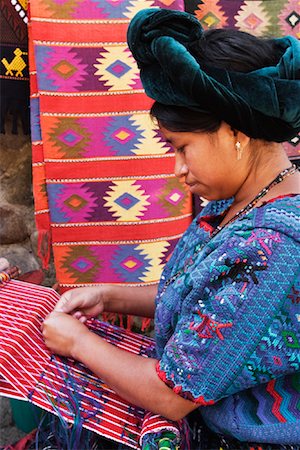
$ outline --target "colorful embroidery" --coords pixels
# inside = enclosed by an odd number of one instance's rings
[[[283,429],[284,439],[274,436],[270,428],[272,424],[300,423],[300,411],[298,407],[291,413],[285,410],[283,398],[291,396],[278,381],[287,380],[300,370],[300,335],[299,324],[300,312],[298,299],[300,278],[296,278],[300,263],[299,240],[299,207],[300,195],[277,199],[263,204],[224,229],[210,240],[210,229],[198,226],[202,216],[195,220],[181,239],[164,271],[159,287],[155,320],[158,363],[157,372],[161,379],[178,394],[201,405],[212,405],[202,413],[209,418],[209,425],[216,431],[232,435],[251,442],[267,442],[294,443],[300,440],[299,429],[291,435]],[[247,391],[248,406],[252,404],[253,414],[259,415],[266,399],[273,400],[268,416],[261,419],[264,436],[257,439],[257,429],[248,417],[251,413],[239,408],[239,398],[244,395]],[[214,202],[203,210],[203,216],[219,215],[229,204]],[[227,414],[225,403],[232,420],[224,425],[222,417]],[[168,280],[182,268],[180,276],[168,285]],[[235,429],[235,423],[241,424]],[[232,412],[232,404],[236,405]]]
[[[214,337],[214,332],[218,337],[219,339],[224,340],[224,337],[221,332],[220,329],[224,328],[228,328],[232,327],[232,323],[231,322],[225,323],[219,323],[208,316],[200,313],[199,311],[198,314],[202,320],[199,324],[192,322],[189,329],[197,332],[199,338],[210,339]]]

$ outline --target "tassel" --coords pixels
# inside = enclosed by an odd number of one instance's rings
[[[133,320],[134,320],[133,316],[128,315],[127,318],[127,325],[126,327],[127,331],[132,331]]]
[[[148,331],[152,322],[152,319],[150,318],[143,318],[142,322],[141,329],[142,332],[147,331]]]
[[[1,272],[0,273],[0,285],[3,284],[7,283],[10,279],[9,273],[8,275],[7,273],[3,271]]]
[[[38,248],[37,252],[38,256],[41,260],[43,269],[48,269],[49,267],[50,258],[51,250],[51,243],[50,232],[47,230],[39,230],[38,233]]]

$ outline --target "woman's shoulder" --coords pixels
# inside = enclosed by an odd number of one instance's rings
[[[250,229],[269,229],[289,236],[300,243],[300,194],[288,194],[275,197],[264,202],[259,206],[254,208],[247,214],[242,215],[240,218],[227,227],[225,226],[224,231],[229,234],[244,230],[245,232]],[[206,204],[199,214],[198,214],[189,228],[187,235],[197,231],[201,220],[210,218],[221,215],[228,209],[234,198],[229,198],[231,199],[212,201]]]
[[[261,205],[253,210],[253,226],[261,228],[269,228],[288,235],[296,240],[300,241],[300,194],[290,194],[276,197],[265,202]]]

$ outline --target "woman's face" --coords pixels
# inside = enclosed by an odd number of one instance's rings
[[[245,177],[244,161],[237,161],[237,154],[235,146],[236,140],[233,130],[225,123],[222,124],[218,131],[214,133],[196,132],[173,132],[168,130],[163,127],[160,128],[167,142],[170,142],[175,151],[175,175],[180,178],[184,178],[185,183],[189,186],[192,193],[203,197],[209,200],[225,199],[235,195],[241,186]]]

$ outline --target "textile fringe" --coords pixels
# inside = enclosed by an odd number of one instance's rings
[[[117,313],[103,313],[102,316],[104,321],[109,323],[113,325],[117,325],[127,330],[128,331],[132,331],[132,327],[134,318],[133,316],[119,314]]]
[[[125,315],[114,313],[103,313],[101,316],[105,322],[109,322],[113,325],[117,325],[127,330],[128,331],[133,331],[133,328],[135,324],[135,317],[131,315]],[[143,318],[141,321],[141,326],[138,327],[140,332],[145,332],[150,331],[151,326],[152,322],[152,319],[148,318]]]
[[[145,331],[149,331],[152,321],[152,319],[150,318],[144,318],[142,321],[141,331],[143,332]]]
[[[37,254],[38,256],[41,260],[43,269],[48,269],[49,267],[50,258],[51,252],[51,239],[50,232],[47,230],[38,230],[38,245]]]

